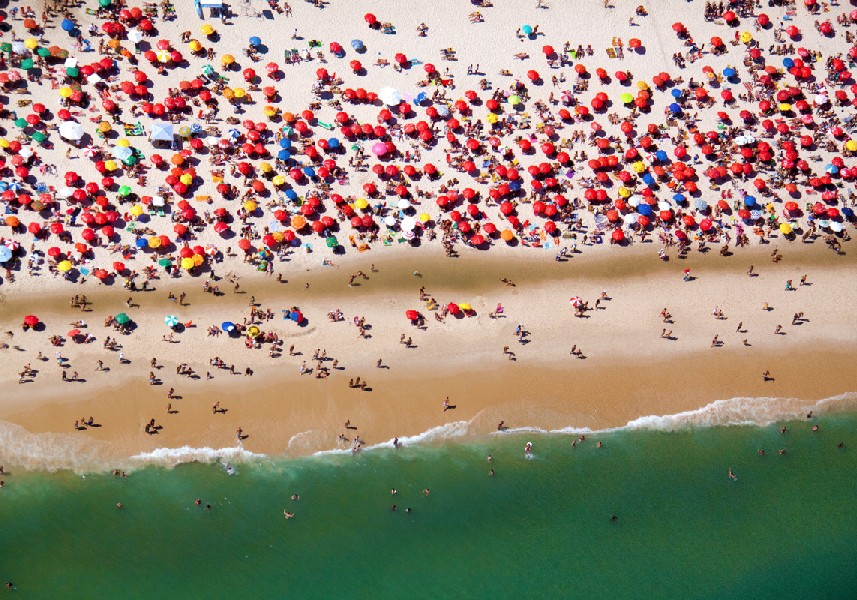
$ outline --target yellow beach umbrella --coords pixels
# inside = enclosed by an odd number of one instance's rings
[[[118,168],[118,164],[113,160],[107,160],[104,165],[106,170],[110,171],[114,171]]]
[[[124,138],[120,139],[116,142],[116,146],[125,148],[130,147],[130,141],[127,139]]]
[[[619,196],[623,197],[621,198],[626,198],[630,197],[631,193],[628,189],[624,187],[620,187],[618,191]]]
[[[0,148],[6,149],[10,147],[10,142],[5,138],[0,138]]]
[[[283,242],[285,238],[283,233],[279,231],[277,231],[272,234],[272,235],[274,239],[277,243],[281,243]]]
[[[260,335],[261,331],[257,326],[253,325],[247,329],[248,336],[252,338],[258,337]]]
[[[472,310],[472,306],[468,303],[459,303],[458,305],[461,310],[468,311]]]
[[[786,223],[782,223],[779,227],[780,232],[784,235],[788,235],[792,233],[792,227],[790,224]]]
[[[205,258],[203,255],[199,254],[194,254],[191,258],[194,264],[194,266],[200,266],[205,262]]]
[[[62,260],[57,266],[58,270],[62,272],[67,272],[72,269],[72,264],[71,262],[67,260]]]
[[[266,105],[263,109],[265,116],[270,117],[268,118],[273,117],[277,114],[277,110],[274,106]]]
[[[198,52],[202,49],[202,45],[201,44],[198,40],[194,39],[189,42],[189,48],[191,52]]]
[[[192,269],[195,265],[193,259],[189,257],[188,257],[181,259],[181,267],[187,270],[188,270]]]
[[[24,41],[24,46],[29,50],[33,50],[38,47],[38,41],[34,38],[29,38]]]
[[[244,97],[246,95],[246,91],[242,88],[234,88],[233,93],[234,91],[234,96],[236,99],[240,99]]]
[[[69,98],[72,94],[72,89],[68,86],[64,86],[59,89],[59,94],[61,98]]]
[[[792,109],[792,105],[789,103],[780,103],[779,106],[779,110],[782,112],[790,112]]]
[[[490,124],[494,124],[498,121],[498,117],[497,114],[493,113],[489,113],[486,117],[486,121]]]
[[[130,211],[132,215],[132,216],[137,217],[141,216],[144,212],[144,211],[143,207],[139,204],[134,204],[136,205],[133,205]]]
[[[419,218],[420,222],[425,223],[429,221],[431,216],[427,213],[421,213],[418,218]]]
[[[251,212],[255,211],[257,207],[257,203],[252,200],[248,200],[244,203],[244,207],[246,211]]]
[[[286,181],[284,176],[282,175],[277,175],[273,177],[272,181],[275,186],[280,186],[284,185]]]
[[[179,179],[181,183],[188,186],[192,184],[193,180],[193,176],[187,173],[181,175]]]
[[[363,198],[359,198],[354,203],[355,207],[362,210],[367,208],[369,205],[367,199]]]
[[[640,173],[644,172],[646,168],[644,163],[641,161],[636,161],[632,166],[635,172]]]
[[[234,92],[231,87],[230,89],[229,87],[223,89],[222,94],[224,98],[228,100],[232,100],[234,97]]]
[[[229,54],[224,54],[221,58],[221,62],[223,66],[228,66],[234,63],[235,59],[233,55]]]
[[[155,249],[161,246],[161,239],[157,236],[153,236],[148,239],[148,245],[149,247]]]
[[[745,31],[740,33],[739,38],[742,43],[747,44],[753,40],[753,37],[751,33],[747,31]]]
[[[203,35],[208,36],[213,34],[215,30],[214,29],[211,25],[206,23],[201,26],[200,31]]]
[[[854,152],[857,151],[857,141],[851,139],[845,142],[845,149],[850,152]]]
[[[259,166],[259,170],[263,173],[267,173],[272,172],[273,168],[271,164],[267,162],[261,162]]]

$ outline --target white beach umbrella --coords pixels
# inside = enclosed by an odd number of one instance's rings
[[[410,203],[405,199],[400,199],[397,204],[397,208],[400,210],[406,210],[410,207]]]
[[[416,226],[417,222],[415,218],[411,217],[407,217],[402,220],[400,225],[403,231],[412,231]]]
[[[79,123],[72,121],[64,121],[59,126],[59,132],[60,136],[66,139],[75,141],[79,140],[83,137],[84,133],[83,127]]]
[[[383,87],[378,93],[379,99],[387,105],[392,106],[400,104],[402,100],[401,92],[391,87]]]

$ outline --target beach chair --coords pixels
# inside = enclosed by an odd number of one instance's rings
[[[135,136],[141,136],[145,135],[145,131],[142,124],[138,121],[137,123],[123,123],[123,126],[126,137]]]

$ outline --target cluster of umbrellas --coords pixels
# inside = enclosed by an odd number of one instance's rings
[[[417,182],[433,182],[452,171],[463,183],[437,196],[433,209],[449,220],[470,247],[486,248],[497,242],[513,243],[537,225],[550,236],[562,235],[562,217],[569,204],[565,185],[570,177],[585,177],[594,183],[583,188],[583,201],[596,207],[614,242],[622,242],[630,228],[669,227],[685,240],[689,231],[714,232],[718,227],[700,188],[703,183],[741,187],[750,180],[757,194],[770,194],[772,176],[784,177],[792,206],[777,215],[782,233],[790,233],[804,213],[794,200],[802,195],[796,182],[805,176],[822,200],[808,212],[835,233],[854,213],[842,206],[839,184],[857,178],[857,168],[845,163],[857,150],[857,143],[840,127],[824,126],[829,112],[843,114],[857,105],[857,90],[844,58],[836,57],[828,67],[810,61],[806,47],[781,61],[785,72],[768,60],[752,33],[743,30],[733,51],[716,35],[711,44],[740,64],[745,60],[759,69],[758,82],[772,99],[738,104],[730,86],[740,86],[747,70],[731,66],[721,69],[722,84],[711,65],[702,65],[703,83],[691,89],[677,86],[668,72],[637,83],[634,95],[627,71],[619,70],[612,76],[601,66],[593,72],[603,87],[588,93],[562,92],[560,104],[539,132],[512,145],[503,124],[522,110],[522,94],[466,91],[455,102],[429,104],[424,93],[411,96],[389,85],[376,90],[346,87],[340,96],[347,106],[326,123],[310,109],[294,113],[278,109],[280,66],[272,62],[266,68],[265,107],[246,105],[257,114],[219,136],[209,136],[194,122],[177,131],[188,147],[167,157],[154,153],[147,159],[179,199],[173,233],[134,238],[136,251],[165,254],[156,261],[165,269],[176,266],[166,254],[179,250],[179,267],[191,272],[205,264],[209,249],[187,244],[188,227],[201,222],[191,200],[210,178],[196,156],[213,149],[233,156],[239,179],[259,197],[278,195],[290,204],[266,210],[253,197],[230,210],[228,202],[215,209],[214,232],[226,238],[240,213],[256,219],[270,218],[269,233],[256,242],[241,237],[238,248],[267,258],[276,246],[300,244],[303,237],[318,236],[328,247],[338,247],[337,232],[384,229],[411,241],[435,220],[414,196]],[[92,182],[69,170],[57,192],[28,190],[33,149],[1,138],[0,146],[11,153],[16,177],[0,198],[9,209],[6,224],[44,240],[71,235],[60,222],[43,219],[43,211],[57,204],[78,214],[85,227],[69,239],[75,251],[51,246],[60,272],[73,270],[72,254],[90,252],[92,243],[127,239],[123,228],[136,220],[157,219],[165,201],[135,191],[126,169],[146,157],[128,138],[118,137],[105,157],[88,147],[83,153],[102,178]],[[57,117],[59,138],[79,144],[87,134],[87,123],[76,120],[68,108],[86,103],[104,74],[122,72],[122,65],[108,56],[83,66],[57,46],[41,47],[34,38],[8,50],[64,64],[66,82],[57,91],[62,108],[54,115],[42,104],[17,125],[31,132],[31,144],[46,140],[44,121]],[[226,102],[246,104],[247,90],[228,81],[234,71],[245,83],[261,79],[253,68],[242,69],[233,54],[220,54],[223,76],[206,63],[202,76],[179,81],[179,94],[156,102],[148,84],[159,75],[144,64],[120,83],[121,89],[155,120],[186,113],[194,101],[209,102],[219,94]],[[718,124],[675,145],[666,135],[652,109],[661,106],[677,120],[696,110],[716,111]],[[366,147],[373,162],[358,195],[315,192],[317,183],[336,185],[347,154]],[[118,44],[148,36],[154,22],[133,6],[101,27]],[[595,138],[595,154],[586,164],[573,164],[569,153],[557,146],[562,128],[587,127]],[[169,40],[160,39],[142,56],[152,65],[183,73],[195,58],[186,59]],[[402,158],[415,144],[437,153],[454,148],[461,159],[440,168],[429,161],[417,165]],[[740,220],[757,224],[771,211],[750,194],[734,215]],[[622,154],[598,122],[609,110],[619,114],[625,150]],[[839,149],[822,169],[815,167],[811,156],[829,141]],[[366,67],[357,59],[349,60],[340,42],[330,42],[330,51],[358,74]],[[374,213],[388,186],[395,198],[385,216]],[[107,113],[122,112],[122,103],[105,97],[100,106]],[[505,226],[491,222],[486,200],[496,203]],[[232,198],[233,187],[223,182],[213,187],[226,203]],[[315,71],[319,85],[333,87],[327,68]],[[808,86],[809,77],[826,80],[824,94]],[[106,135],[113,129],[108,121],[100,121],[92,134]],[[537,68],[525,73],[533,86],[543,83]],[[406,138],[395,142],[388,128],[395,122]],[[15,250],[0,245],[0,263],[8,261]],[[531,191],[539,198],[529,206],[517,202]],[[481,120],[485,133],[475,136],[468,125]],[[67,19],[60,28],[71,35],[79,26]],[[672,26],[680,38],[691,34],[682,23]],[[111,269],[93,269],[95,277],[108,280]],[[574,66],[577,75],[589,75],[583,59]],[[552,45],[542,47],[546,61],[557,54]],[[210,40],[215,29],[206,23],[199,31]],[[396,63],[409,66],[406,52],[397,52]],[[211,83],[222,76],[231,84],[221,89]],[[725,13],[726,26],[738,26],[736,16]],[[715,205],[727,213],[734,208],[723,199]],[[190,40],[192,54],[202,49],[202,41]],[[765,14],[756,18],[763,29],[771,22]],[[730,128],[737,124],[742,134],[730,138]],[[433,64],[422,65],[427,75],[437,72]],[[379,22],[369,13],[365,21],[374,28]],[[350,44],[357,51],[366,48],[360,39]],[[249,45],[260,47],[263,39],[253,36]],[[848,51],[848,59],[857,58],[857,45]],[[529,37],[534,29],[526,24],[521,31]],[[609,87],[615,77],[620,93]],[[275,128],[285,133],[277,143]],[[122,262],[111,271],[125,271]],[[120,204],[133,201],[127,212]]]

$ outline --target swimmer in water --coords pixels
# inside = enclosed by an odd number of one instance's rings
[[[730,466],[728,470],[728,475],[730,479],[737,480],[737,477],[733,472]]]
[[[527,442],[527,443],[525,446],[525,453],[530,454],[532,449],[532,444],[531,442]]]
[[[285,520],[286,519],[290,519],[294,517],[294,514],[286,511],[284,510],[283,512]]]

